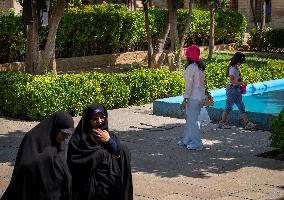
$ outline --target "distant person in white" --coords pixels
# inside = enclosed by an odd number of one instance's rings
[[[200,124],[198,118],[200,111],[204,104],[205,94],[205,67],[204,63],[200,59],[200,50],[198,46],[194,45],[191,45],[185,50],[185,54],[187,58],[187,62],[185,66],[184,78],[185,80],[185,86],[184,99],[181,105],[181,111],[186,110],[186,126],[183,134],[178,144],[185,146],[190,150],[203,150],[203,145],[201,140],[200,131]]]

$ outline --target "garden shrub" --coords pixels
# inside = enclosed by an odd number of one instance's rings
[[[16,117],[24,116],[26,112],[26,107],[23,102],[24,102],[26,91],[27,86],[28,82],[32,79],[32,75],[24,73],[12,71],[0,71],[0,114],[2,115]]]
[[[184,83],[183,78],[179,72],[172,72],[168,70],[164,69],[149,69],[146,68],[142,69],[133,69],[128,72],[127,79],[127,84],[129,85],[130,91],[129,104],[131,105],[136,104],[134,105],[139,105],[151,102],[156,99],[160,98],[180,95],[184,89]]]
[[[0,63],[8,63],[18,61],[22,61],[24,57],[25,49],[25,45],[26,39],[23,32],[23,27],[21,23],[21,18],[18,16],[16,16],[12,13],[8,15],[0,15]]]
[[[83,74],[61,75],[56,75],[50,74],[48,75],[44,75],[34,76],[34,79],[28,83],[27,87],[26,96],[27,98],[25,103],[27,106],[27,117],[30,119],[40,119],[51,114],[56,111],[61,110],[69,111],[72,115],[76,116],[82,113],[83,108],[93,102],[101,103],[103,99],[103,95],[100,93],[101,89],[98,81],[89,79]]]
[[[94,102],[100,103],[104,104],[107,108],[113,108],[124,107],[128,105],[129,89],[122,77],[115,74],[105,74],[94,72],[88,73],[57,75],[51,74],[33,76],[25,73],[15,72],[9,72],[1,71],[0,74],[0,90],[0,104],[1,102],[0,114],[3,115],[15,117],[24,117],[33,120],[42,119],[56,111],[63,110],[70,112],[74,116],[80,115],[85,107]]]
[[[270,138],[271,142],[271,146],[275,148],[281,150],[279,151],[284,152],[284,109],[282,109],[282,110],[277,118],[273,120],[271,128],[271,134]]]
[[[103,104],[109,109],[124,107],[131,105],[139,105],[152,102],[156,99],[182,95],[184,90],[183,70],[173,72],[166,69],[133,68],[125,74],[91,72],[87,73],[54,75],[55,74],[37,75],[33,76],[25,73],[10,71],[0,71],[0,115],[16,117],[23,117],[35,120],[42,119],[54,112],[60,110],[64,110],[69,112],[74,116],[80,115],[85,107],[90,104],[95,102]],[[249,83],[284,78],[284,61],[277,59],[260,58],[256,56],[247,56],[247,62],[241,66],[241,69],[244,80]],[[227,83],[227,79],[225,73],[232,55],[226,54],[216,54],[213,58],[207,65],[206,69],[207,85],[208,89],[223,88]]]
[[[118,74],[95,73],[91,73],[89,76],[90,79],[96,79],[99,81],[101,90],[101,94],[104,96],[103,101],[101,101],[107,109],[111,109],[123,107],[126,107],[129,103],[130,90],[128,85],[126,84],[125,77],[122,76]]]
[[[261,32],[259,28],[253,28],[250,33],[250,36],[248,42],[249,48],[252,50],[264,51],[271,52],[284,52],[284,41],[281,39],[279,38],[284,38],[284,29],[276,29],[266,28],[262,31]]]
[[[283,41],[284,35],[284,29],[272,29],[267,32],[266,31],[265,38],[267,46],[266,47],[266,51],[277,52],[284,52],[284,39]],[[283,39],[280,39],[281,38]]]
[[[244,79],[247,83],[251,83],[264,81],[284,78],[284,60],[278,59],[262,58],[253,54],[252,56],[247,56],[246,59],[247,62],[241,65],[240,69]],[[212,61],[208,62],[206,66],[206,70],[207,86],[209,89],[220,88],[225,87],[228,81],[225,73],[227,68],[229,64],[229,59],[233,56],[230,54],[214,54]]]
[[[133,11],[129,11],[126,6],[107,4],[102,4],[98,5],[91,5],[83,7],[70,9],[65,13],[60,22],[56,37],[56,58],[85,56],[94,55],[116,53],[139,50],[147,50],[147,45],[146,32],[144,22],[144,14],[142,10]],[[25,44],[26,40],[20,16],[11,15],[7,16],[0,16],[0,63],[23,61],[25,50]],[[238,42],[244,33],[246,24],[244,16],[236,12],[230,11],[217,11],[216,16],[216,36],[215,38],[216,44],[225,43]],[[193,42],[200,45],[208,45],[210,24],[208,11],[193,10],[193,21],[185,46]],[[163,31],[167,22],[167,16],[168,14],[166,10],[150,9],[149,12],[150,25],[152,34],[153,44],[155,44],[159,36]],[[181,8],[178,12],[178,25],[179,33],[181,33],[185,26],[188,10]],[[47,28],[42,26],[39,30],[39,38],[42,47],[47,36]]]

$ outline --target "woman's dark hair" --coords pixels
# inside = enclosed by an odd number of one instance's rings
[[[226,74],[227,78],[229,75],[229,68],[236,65],[237,63],[241,63],[241,64],[246,62],[245,57],[245,55],[244,54],[240,52],[236,52],[231,59],[230,62],[229,66],[227,67]]]
[[[194,61],[188,58],[187,57],[187,61],[185,65],[185,69],[191,64],[196,63],[198,66],[199,70],[204,71],[206,67],[204,62],[202,60],[198,61]]]

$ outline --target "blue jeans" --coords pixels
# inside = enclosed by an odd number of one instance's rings
[[[186,106],[186,117],[187,115],[186,121],[186,125],[183,136],[182,136],[181,140],[182,144],[186,145],[188,149],[202,150],[203,146],[200,135],[200,124],[198,120],[198,117],[203,106],[204,102],[204,100],[200,100],[190,99],[189,100]]]
[[[242,100],[242,96],[241,92],[240,87],[236,87],[229,84],[226,87],[226,95],[227,97],[226,102],[226,106],[225,111],[227,114],[231,112],[233,108],[233,105],[236,104],[238,108],[241,112],[241,113],[245,113],[245,108],[244,104]]]

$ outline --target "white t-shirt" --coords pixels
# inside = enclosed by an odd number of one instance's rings
[[[238,80],[239,82],[240,76],[241,78],[239,70],[236,69],[236,67],[233,67],[233,66],[229,68],[229,76],[234,76],[234,78],[237,82]],[[229,82],[230,84],[230,81]]]
[[[195,63],[193,63],[189,65],[184,72],[185,86],[184,98],[190,98],[198,100],[204,100],[205,98],[205,82],[204,84],[205,76],[205,72],[200,70],[199,69],[197,64]]]

